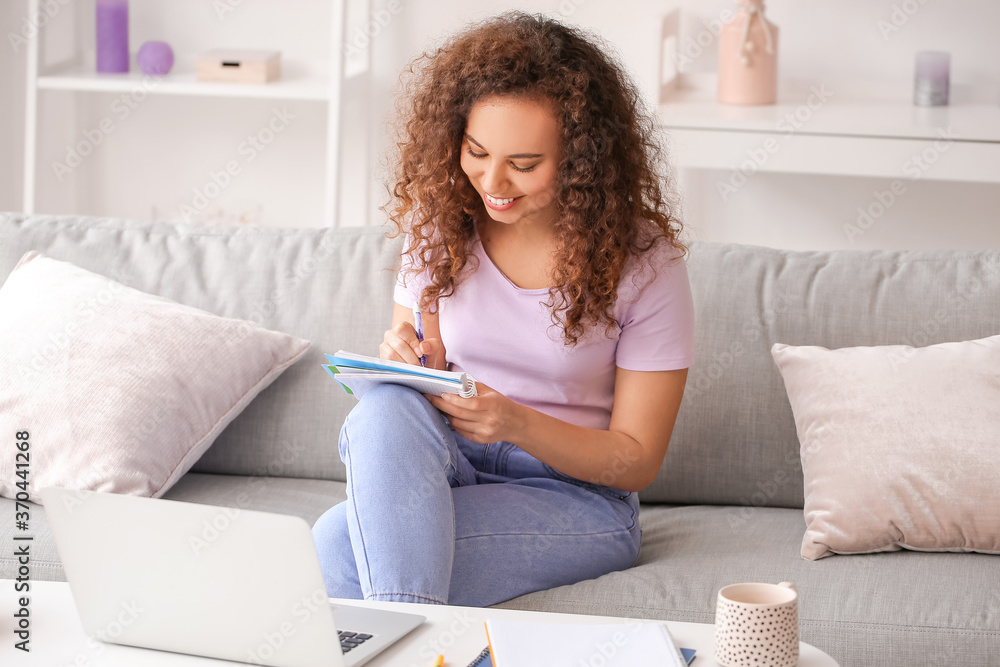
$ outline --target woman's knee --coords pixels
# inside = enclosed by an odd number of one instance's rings
[[[346,519],[346,502],[341,502],[327,510],[317,519],[312,528],[312,535],[318,551],[325,552],[332,548],[337,549],[345,546],[350,550],[350,539]]]
[[[346,462],[348,450],[356,452],[357,448],[385,450],[386,455],[398,452],[397,441],[402,438],[409,440],[426,439],[422,436],[439,434],[444,426],[443,418],[420,393],[410,388],[391,384],[382,384],[368,390],[349,414],[340,432],[339,449],[341,459]],[[377,451],[364,454],[377,459],[379,455]]]
[[[326,511],[316,522],[312,529],[313,537],[328,595],[334,597],[361,599],[362,595],[346,517],[346,502],[342,502]]]

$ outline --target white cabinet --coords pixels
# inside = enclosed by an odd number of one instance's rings
[[[283,50],[281,80],[266,84],[252,85],[197,82],[194,73],[195,51],[175,51],[175,65],[169,74],[159,79],[147,78],[135,64],[135,54],[140,44],[131,33],[132,71],[127,74],[96,74],[93,48],[85,45],[94,38],[94,0],[78,2],[67,8],[66,3],[29,0],[29,16],[39,17],[34,24],[44,26],[28,40],[25,134],[23,211],[35,213],[40,141],[47,139],[40,128],[39,95],[86,95],[92,93],[119,93],[123,96],[174,96],[190,101],[191,114],[198,114],[197,106],[209,98],[253,98],[261,100],[314,102],[325,105],[326,122],[324,191],[315,194],[322,199],[323,223],[332,226],[338,225],[340,124],[344,64],[345,0],[329,0],[329,26],[327,46],[310,51],[318,56],[312,59],[287,59]],[[174,31],[185,45],[190,45],[188,21],[214,21],[209,12],[223,13],[230,10],[241,15],[231,23],[256,20],[252,14],[260,8],[242,0],[215,0],[201,3],[200,13],[175,18]],[[295,30],[311,18],[292,4],[286,20],[273,27],[278,42],[294,46]],[[43,27],[61,17],[46,16],[51,11],[73,13],[71,33],[76,35],[76,44],[68,47],[57,43],[64,36],[51,34]],[[136,13],[148,10],[157,0],[132,0],[130,21],[134,21]],[[170,12],[190,10],[195,5],[160,1]],[[176,161],[179,169],[183,156],[179,150],[158,159]],[[51,108],[73,110],[73,104],[53,102]],[[284,3],[270,3],[268,20]],[[309,26],[311,35],[323,34],[322,26]],[[203,33],[211,35],[218,25],[203,26]],[[247,44],[243,46],[273,48],[273,42],[267,45]],[[64,114],[57,121],[74,122]],[[215,44],[209,43],[197,51],[208,50]],[[60,52],[62,57],[49,57],[50,52]]]
[[[665,16],[661,31],[663,50],[659,118],[669,135],[673,161],[678,167],[723,170],[736,182],[757,172],[775,172],[989,183],[1000,183],[1000,100],[988,91],[973,91],[952,87],[952,105],[941,107],[913,106],[911,81],[780,81],[778,104],[758,106],[725,105],[716,102],[714,74],[677,74],[676,47],[680,43],[677,12]]]

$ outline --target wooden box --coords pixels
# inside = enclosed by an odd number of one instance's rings
[[[253,83],[259,84],[280,79],[280,52],[271,50],[235,49],[222,49],[205,52],[199,55],[196,64],[196,77],[197,81],[216,82]]]

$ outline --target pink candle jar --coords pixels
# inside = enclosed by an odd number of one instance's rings
[[[751,105],[774,104],[777,98],[777,61],[778,27],[767,19],[764,14],[765,7],[764,0],[736,0],[737,12],[732,20],[723,25],[719,37],[719,55],[717,101],[726,104]]]

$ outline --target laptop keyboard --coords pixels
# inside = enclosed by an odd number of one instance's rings
[[[372,637],[372,634],[358,633],[347,631],[338,631],[339,638],[343,654],[346,653],[353,649]]]

